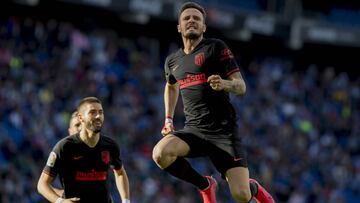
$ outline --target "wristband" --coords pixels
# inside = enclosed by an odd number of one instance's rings
[[[173,123],[173,121],[172,117],[167,116],[165,119],[165,124],[168,123]]]
[[[122,199],[122,203],[130,203],[130,200],[128,199]]]
[[[61,203],[64,199],[60,197],[56,199],[58,200],[55,201],[55,203]]]

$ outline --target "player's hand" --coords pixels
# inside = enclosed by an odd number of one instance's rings
[[[218,75],[213,75],[209,76],[207,81],[210,85],[211,88],[216,91],[220,91],[224,90],[225,86],[224,85],[223,79]]]
[[[75,203],[81,200],[79,199],[81,198],[75,197],[71,198],[65,199],[64,200],[60,202],[62,203]]]
[[[174,130],[174,126],[172,121],[165,121],[165,123],[161,131],[161,133],[164,137],[165,136],[173,132]]]

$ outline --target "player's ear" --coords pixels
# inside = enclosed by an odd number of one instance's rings
[[[84,121],[83,120],[82,113],[79,112],[77,115],[80,122]]]
[[[180,33],[181,32],[180,25],[178,23],[177,28],[178,32]]]
[[[204,23],[203,29],[203,33],[205,33],[207,28],[206,24]]]

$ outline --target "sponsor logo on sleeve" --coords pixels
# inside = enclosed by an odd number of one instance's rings
[[[179,64],[178,66],[177,64],[173,66],[172,70],[175,71],[176,71],[179,66]]]
[[[221,58],[220,60],[222,61],[227,59],[231,59],[235,57],[234,56],[230,49],[228,48],[226,48],[222,50],[221,53]]]
[[[50,167],[54,167],[57,157],[56,153],[55,152],[51,152],[48,158],[46,165]]]

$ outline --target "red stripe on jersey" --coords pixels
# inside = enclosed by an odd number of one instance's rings
[[[180,89],[186,88],[187,87],[196,85],[200,84],[207,83],[207,79],[202,79],[204,80],[200,80],[194,81],[180,85]]]
[[[105,171],[98,171],[92,170],[91,172],[87,172],[77,171],[76,173],[75,180],[80,181],[103,181],[107,179],[107,172]]]
[[[191,86],[200,84],[208,82],[207,81],[207,79],[205,73],[200,73],[198,74],[188,74],[185,78],[178,81],[180,85],[180,89],[182,89]]]
[[[226,73],[226,75],[227,77],[236,72],[239,72],[241,70],[238,68],[235,69],[230,71],[231,72]]]

